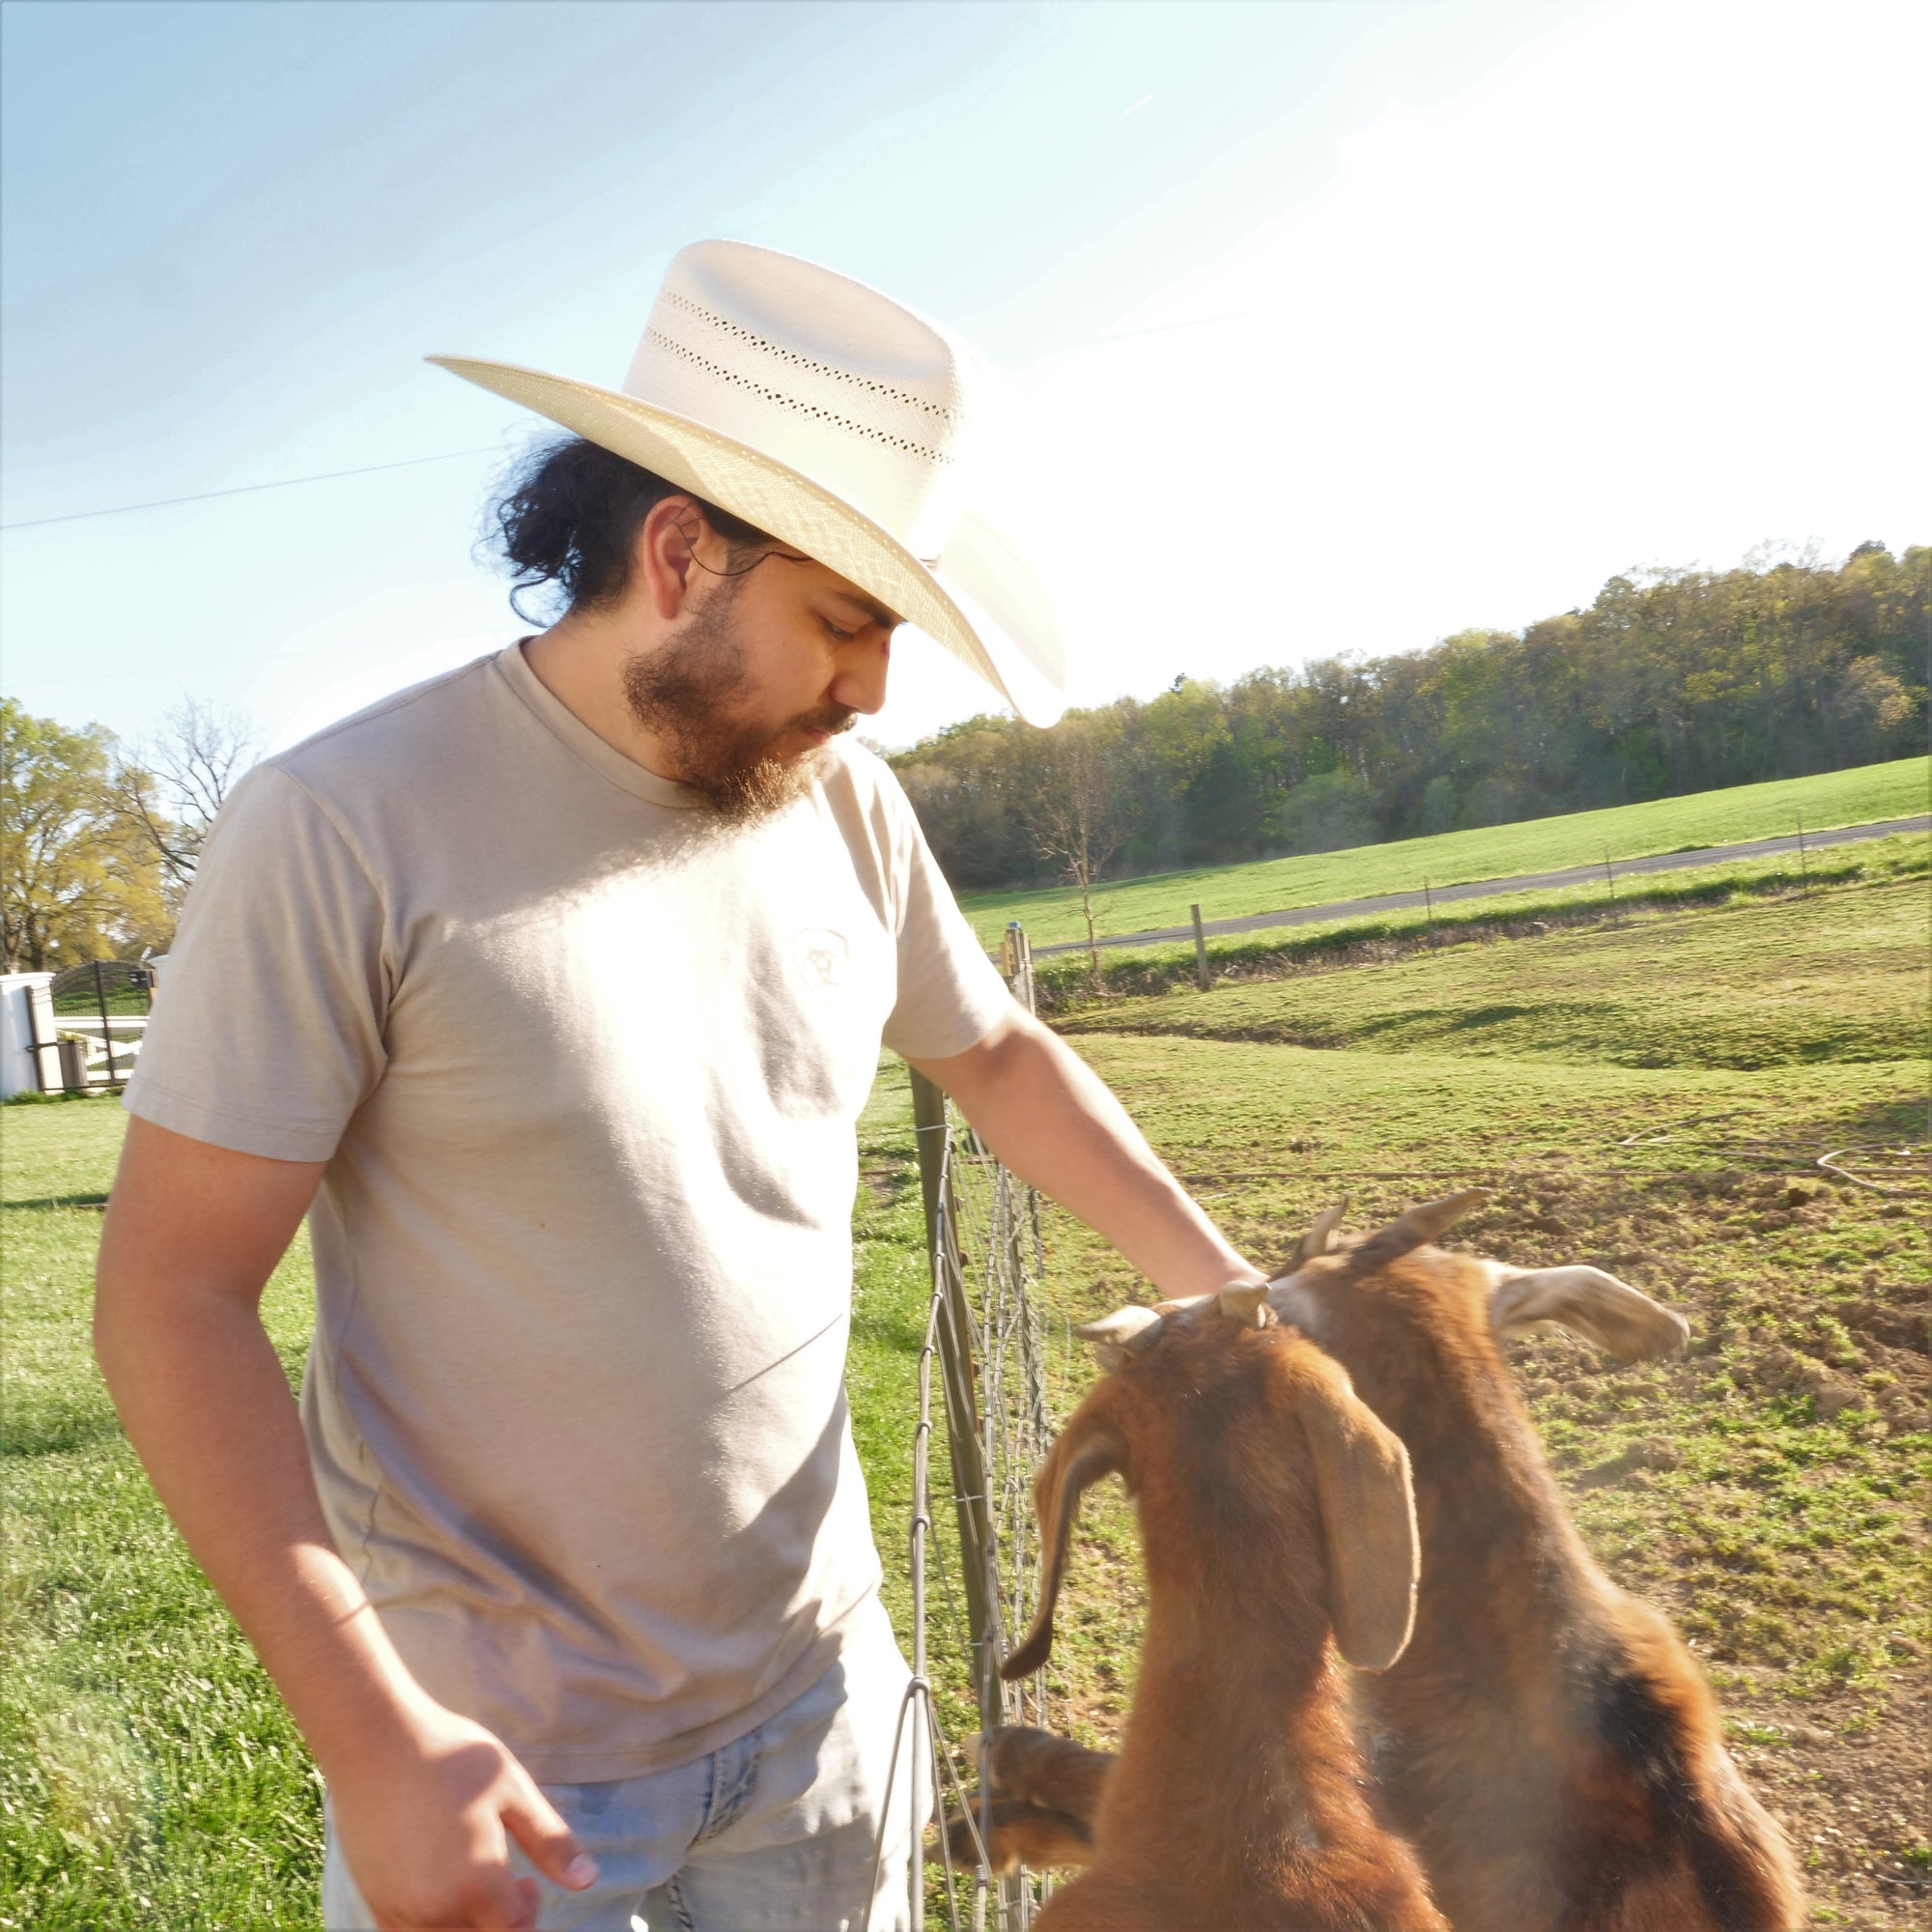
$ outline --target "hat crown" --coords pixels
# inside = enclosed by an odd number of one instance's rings
[[[844,497],[920,557],[932,558],[944,548],[961,504],[960,462],[978,371],[972,354],[945,330],[873,289],[812,263],[744,243],[709,240],[682,249],[670,263],[625,383],[624,392],[758,449]]]

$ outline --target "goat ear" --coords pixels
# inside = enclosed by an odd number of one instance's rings
[[[1009,1655],[1000,1668],[1002,1677],[1011,1682],[1033,1674],[1043,1665],[1052,1646],[1053,1623],[1073,1523],[1083,1492],[1094,1483],[1124,1465],[1125,1442],[1117,1430],[1099,1420],[1075,1418],[1073,1424],[1057,1439],[1037,1479],[1035,1496],[1044,1561],[1039,1603],[1034,1625],[1020,1648]]]
[[[1606,1272],[1584,1264],[1520,1271],[1497,1265],[1490,1301],[1491,1324],[1500,1336],[1554,1321],[1627,1361],[1679,1353],[1690,1336],[1686,1319]]]
[[[1354,1251],[1353,1262],[1360,1268],[1377,1267],[1432,1241],[1490,1197],[1482,1190],[1469,1190],[1411,1208],[1391,1224],[1367,1238]]]
[[[1321,1515],[1329,1582],[1329,1612],[1338,1646],[1347,1662],[1366,1670],[1383,1670],[1395,1662],[1407,1643],[1413,1625],[1420,1558],[1409,1462],[1404,1444],[1358,1400],[1342,1370],[1323,1360],[1320,1378],[1298,1408],[1311,1452]]]
[[[1350,1204],[1347,1196],[1342,1201],[1318,1216],[1302,1238],[1293,1262],[1286,1273],[1291,1274],[1307,1263],[1330,1252],[1337,1245],[1336,1231]]]

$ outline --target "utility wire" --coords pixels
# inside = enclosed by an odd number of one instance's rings
[[[0,530],[11,531],[204,501],[442,462],[499,453],[496,444],[479,448],[254,484],[186,496],[0,525]]]
[[[206,501],[470,457],[498,453],[496,445],[248,485],[179,497],[0,525],[0,531],[14,531]],[[1054,355],[1241,319],[1259,310],[1237,310],[1222,314],[1193,318],[1050,346],[1026,358],[1028,366]]]

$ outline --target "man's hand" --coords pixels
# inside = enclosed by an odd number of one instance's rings
[[[534,1879],[511,1877],[507,1841],[513,1837],[543,1874],[566,1889],[581,1889],[595,1882],[598,1870],[516,1758],[489,1730],[424,1698],[411,1714],[405,1737],[352,1770],[340,1768],[330,1781],[330,1802],[340,1846],[378,1932],[443,1932],[443,1928],[477,1928],[477,1932],[520,1932],[538,1923],[538,1887]]]
[[[98,1356],[128,1435],[182,1534],[270,1672],[329,1784],[351,1870],[385,1932],[535,1926],[536,1882],[510,1877],[505,1835],[514,1836],[543,1872],[574,1889],[592,1884],[596,1872],[523,1768],[493,1734],[430,1700],[404,1664],[327,1533],[288,1380],[259,1319],[261,1290],[309,1207],[323,1165],[272,1160],[196,1142],[137,1118],[130,1122],[105,1224],[99,1265],[95,1329]]]

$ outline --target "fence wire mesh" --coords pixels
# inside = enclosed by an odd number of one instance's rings
[[[931,1866],[923,1870],[916,1847],[909,1900],[911,1924],[923,1929],[932,1910],[955,1932],[1024,1932],[1051,1887],[1043,1874],[993,1874],[985,1860],[985,1795],[969,1796],[971,1739],[949,1739],[933,1692],[929,1619],[952,1637],[940,1649],[964,1662],[969,1680],[947,1702],[972,1710],[981,1733],[1003,1724],[1048,1725],[1054,1712],[1045,1674],[1016,1685],[1002,1681],[999,1663],[1033,1618],[1039,1565],[1030,1484],[1051,1435],[1045,1315],[1038,1293],[1046,1265],[1041,1201],[991,1154],[935,1087],[915,1073],[911,1082],[932,1285],[919,1373],[909,1548],[912,1593],[912,1679],[900,1711],[893,1762],[912,1765],[914,1817],[937,1826]],[[930,1457],[935,1372],[947,1439],[952,1537],[936,1538]],[[1006,973],[1018,1000],[1032,1009],[1032,972],[1024,936],[1015,926],[1004,950]],[[963,1819],[971,1857],[954,1857],[945,1824]]]

